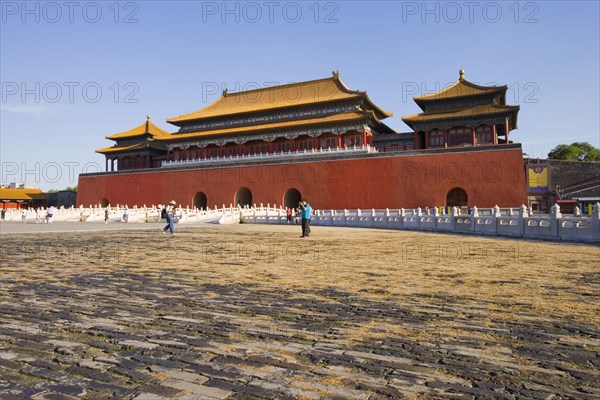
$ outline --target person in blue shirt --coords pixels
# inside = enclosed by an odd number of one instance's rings
[[[305,200],[307,199],[302,199],[299,206],[301,212],[302,226],[302,238],[310,236],[310,224],[311,212],[311,208],[310,204]]]

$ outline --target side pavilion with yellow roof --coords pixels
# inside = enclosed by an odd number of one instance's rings
[[[444,148],[468,146],[506,144],[510,143],[508,137],[510,131],[517,128],[517,117],[520,107],[516,106],[506,105],[506,96],[507,86],[481,86],[468,81],[464,77],[464,70],[460,70],[460,80],[447,88],[438,92],[414,98],[414,100],[424,112],[417,114],[403,117],[402,120],[414,130],[414,149]]]
[[[106,171],[152,168],[159,167],[165,152],[165,144],[156,140],[165,137],[169,137],[169,133],[161,129],[150,121],[150,116],[147,116],[146,122],[130,130],[107,136],[106,138],[117,142],[112,146],[96,150],[95,152],[106,155]]]

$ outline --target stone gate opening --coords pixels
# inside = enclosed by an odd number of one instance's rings
[[[195,208],[202,209],[206,209],[207,207],[207,197],[205,193],[203,192],[197,192],[194,197],[193,200],[193,204]]]
[[[466,191],[459,187],[457,187],[452,189],[447,193],[446,198],[446,206],[452,206],[450,207],[458,206],[456,207],[468,206],[468,197]]]
[[[242,187],[237,190],[234,200],[234,205],[243,207],[246,206],[252,206],[252,192],[246,187]]]
[[[289,188],[286,192],[283,199],[283,203],[284,207],[295,208],[297,208],[300,201],[302,199],[301,194],[298,190],[294,188]]]

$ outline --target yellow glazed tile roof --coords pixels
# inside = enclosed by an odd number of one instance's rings
[[[447,99],[457,97],[464,97],[496,92],[502,92],[507,90],[507,86],[481,86],[468,81],[464,77],[464,70],[460,70],[460,79],[456,83],[438,92],[421,96],[413,97],[416,102],[422,101],[439,100]]]
[[[43,200],[47,199],[47,195],[42,192],[41,189],[22,189],[4,188],[0,188],[0,200],[21,200],[25,201],[38,200]]]
[[[371,102],[365,92],[349,90],[339,78],[339,74],[334,72],[333,77],[322,79],[289,84],[233,93],[223,92],[223,96],[211,104],[197,111],[172,118],[166,121],[170,123],[176,124],[187,121],[244,113],[269,110],[293,106],[301,106],[326,102],[364,97],[372,104],[374,108],[384,116],[391,116],[392,114],[381,109]]]
[[[475,107],[456,109],[458,110],[445,110],[438,112],[428,112],[402,117],[403,122],[415,122],[432,121],[449,119],[464,118],[480,116],[502,114],[508,112],[517,111],[521,108],[519,106],[497,105],[481,105]]]
[[[302,127],[319,124],[347,122],[357,121],[372,118],[379,124],[384,125],[376,116],[373,111],[365,111],[359,110],[320,117],[301,120],[294,120],[283,122],[250,126],[245,126],[198,132],[183,134],[174,134],[167,137],[161,137],[156,140],[163,141],[187,138],[195,138],[218,135],[249,133],[260,131],[293,127]]]
[[[163,148],[157,145],[152,142],[144,141],[146,142],[142,142],[127,146],[116,146],[108,147],[96,150],[97,153],[103,153],[101,154],[119,152],[135,150],[148,148],[152,147],[153,148],[158,148],[162,149]],[[155,139],[159,139],[158,137]],[[171,137],[171,135],[168,136]]]
[[[150,116],[148,116],[146,122],[134,128],[127,131],[107,136],[105,137],[112,140],[128,138],[142,135],[147,133],[156,138],[159,137],[170,135],[168,132],[160,128],[154,124],[150,120]]]

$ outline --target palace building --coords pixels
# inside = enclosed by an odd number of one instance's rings
[[[464,70],[460,70],[460,81],[439,92],[414,98],[415,102],[424,112],[419,114],[403,117],[402,120],[414,130],[414,149],[443,148],[462,146],[493,145],[510,143],[508,137],[511,130],[516,129],[517,115],[520,107],[507,105],[505,101],[507,86],[491,87],[480,86],[464,80]]]
[[[2,203],[0,209],[24,209],[42,207],[48,207],[48,194],[42,192],[42,190],[32,185],[21,183],[13,183],[6,186],[0,186],[0,202]]]
[[[382,121],[393,115],[375,104],[365,92],[349,90],[335,71],[329,78],[232,93],[225,90],[219,99],[202,109],[166,120],[178,130],[170,133],[153,124],[148,116],[145,122],[135,128],[105,137],[115,142],[113,146],[96,150],[106,157],[106,172],[79,175],[78,205],[102,204],[152,205],[174,199],[183,206],[210,207],[233,204],[248,205],[257,203],[296,206],[301,197],[307,197],[315,208],[390,208],[452,205],[490,207],[500,202],[504,206],[518,206],[526,202],[527,196],[521,146],[508,140],[509,132],[516,128],[519,107],[504,104],[507,86],[485,87],[466,81],[462,70],[459,81],[440,92],[413,98],[424,112],[401,118],[414,132],[397,133]]]

